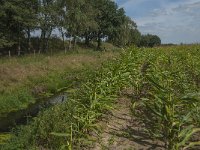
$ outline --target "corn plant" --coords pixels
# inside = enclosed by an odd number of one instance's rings
[[[200,129],[194,124],[194,120],[198,120],[199,118],[193,118],[194,111],[198,112],[199,101],[196,99],[187,97],[183,98],[181,96],[190,91],[196,92],[197,91],[190,80],[188,80],[188,76],[184,73],[185,66],[181,63],[183,59],[181,61],[177,59],[179,53],[177,51],[175,56],[173,58],[171,55],[174,51],[166,53],[161,54],[158,51],[157,54],[151,56],[149,64],[145,70],[145,65],[142,66],[141,73],[143,77],[140,84],[148,83],[149,88],[145,90],[146,95],[140,95],[139,97],[140,101],[134,103],[134,109],[139,109],[138,114],[137,114],[142,122],[147,125],[146,128],[149,135],[155,138],[162,140],[165,144],[165,148],[171,150],[177,150],[183,148],[183,149],[187,148],[192,147],[199,144],[199,142],[191,142],[190,139],[194,134],[200,131]],[[139,90],[144,92],[145,89],[141,86]]]
[[[60,149],[63,150],[61,149],[65,150],[63,149],[72,150],[73,140],[73,127],[71,124],[70,129],[70,134],[64,133],[55,133],[53,132],[50,134],[58,137],[70,137],[70,138],[69,142],[67,139],[66,144],[67,145],[62,145]]]
[[[122,89],[131,87],[133,90],[133,105],[134,116],[138,116],[138,120],[146,125],[147,133],[152,137],[165,142],[165,148],[170,150],[187,149],[199,144],[199,142],[190,140],[194,134],[198,134],[200,123],[200,107],[199,92],[198,79],[200,63],[198,56],[200,53],[198,46],[191,47],[193,50],[180,46],[182,47],[162,48],[154,48],[150,49],[142,48],[130,48],[122,52],[120,58],[105,63],[98,71],[88,74],[88,78],[84,82],[76,91],[74,94],[70,94],[68,100],[64,104],[53,107],[48,110],[43,112],[29,125],[20,129],[16,137],[9,143],[15,146],[15,149],[27,149],[32,146],[36,149],[41,145],[47,149],[55,149],[59,147],[66,149],[80,149],[91,144],[89,135],[93,131],[98,130],[97,122],[108,111],[113,108],[119,94]]]

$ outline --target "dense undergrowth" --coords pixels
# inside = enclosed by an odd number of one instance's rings
[[[55,106],[43,112],[28,125],[14,130],[15,135],[2,149],[83,149],[88,147],[92,142],[91,131],[95,132],[99,128],[96,124],[103,114],[114,107],[114,103],[121,90],[131,87],[133,89],[132,104],[133,116],[138,117],[138,121],[144,124],[147,130],[146,131],[151,137],[159,140],[165,142],[165,148],[170,150],[187,148],[199,144],[198,139],[194,141],[190,138],[199,132],[200,121],[199,110],[200,100],[199,102],[200,82],[200,62],[198,57],[200,54],[200,48],[197,44],[193,46],[185,46],[165,48],[154,48],[150,49],[140,48],[131,48],[123,52],[119,59],[113,60],[105,63],[98,71],[88,74],[86,79],[80,88],[73,91],[65,104]]]

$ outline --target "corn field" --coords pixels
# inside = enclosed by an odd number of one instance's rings
[[[139,121],[144,124],[149,135],[154,138],[163,141],[165,144],[165,148],[169,150],[174,150],[185,149],[193,147],[200,144],[199,140],[191,141],[195,134],[197,135],[200,130],[199,126],[199,122],[200,116],[199,117],[200,83],[200,62],[198,57],[200,53],[199,47],[192,47],[192,49],[185,47],[175,47],[173,48],[165,49],[161,48],[145,50],[137,50],[140,60],[142,56],[144,59],[144,61],[139,61],[142,63],[138,65],[137,73],[137,77],[134,82],[135,91],[133,101],[133,115],[137,116]]]
[[[192,46],[186,46],[159,48],[138,48],[132,47],[122,52],[120,58],[104,63],[101,69],[95,72],[88,73],[87,81],[78,89],[71,91],[69,100],[64,104],[53,107],[43,112],[28,125],[17,130],[15,135],[8,144],[5,145],[4,149],[8,149],[12,148],[19,149],[35,148],[60,149],[86,149],[94,141],[91,137],[91,132],[95,132],[100,129],[97,124],[104,114],[113,108],[119,94],[124,89],[129,88],[133,89],[131,98],[132,106],[131,108],[133,117],[136,117],[138,121],[145,125],[146,131],[150,137],[162,141],[166,150],[174,150],[194,148],[200,144],[199,139],[194,140],[194,137],[199,135],[200,129],[200,62],[199,58],[200,54],[200,46],[194,45]]]

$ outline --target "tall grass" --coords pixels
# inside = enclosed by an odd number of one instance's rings
[[[70,85],[73,77],[81,76],[82,70],[90,70],[98,68],[99,64],[104,61],[113,56],[117,55],[117,52],[107,52],[105,53],[95,52],[91,50],[84,50],[82,49],[75,52],[69,52],[66,54],[58,54],[51,56],[41,55],[31,56],[15,57],[8,59],[4,58],[0,60],[0,113],[0,117],[4,116],[10,112],[17,111],[25,108],[32,103],[34,103],[39,99],[43,99],[44,93],[49,93],[54,94],[60,89],[66,86],[67,84]]]

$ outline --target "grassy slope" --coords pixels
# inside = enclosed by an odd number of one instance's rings
[[[117,55],[117,52],[111,52],[113,51],[105,52],[99,52],[91,50],[82,49],[74,52],[68,52],[68,54],[58,54],[51,56],[42,55],[32,56],[14,57],[10,59],[4,58],[0,60],[0,115],[6,115],[9,111],[14,111],[25,108],[31,103],[35,103],[36,97],[43,97],[48,94],[44,93],[55,93],[61,88],[66,86],[70,82],[71,78],[81,73],[83,69],[88,69],[86,68],[94,69],[107,59]]]

